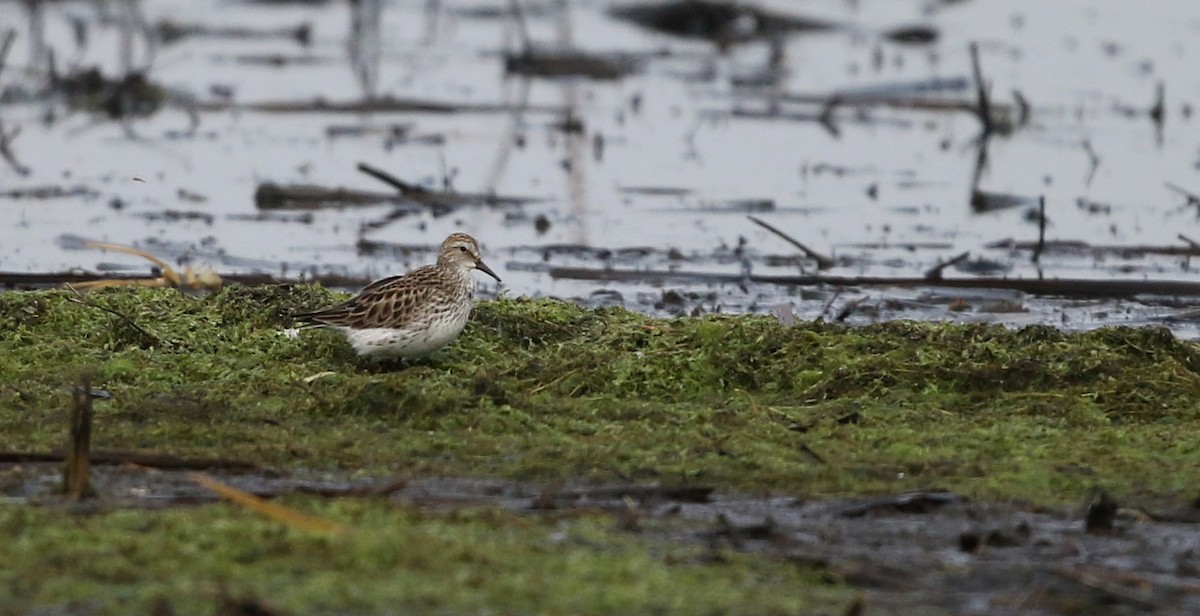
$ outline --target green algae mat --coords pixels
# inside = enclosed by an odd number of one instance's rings
[[[505,299],[481,303],[461,339],[438,355],[412,364],[361,361],[333,331],[307,331],[287,337],[288,315],[330,304],[341,296],[315,287],[228,288],[207,298],[193,298],[173,291],[114,289],[91,293],[82,304],[68,292],[0,293],[0,450],[44,453],[64,446],[73,384],[85,376],[106,396],[96,400],[92,447],[248,462],[263,467],[372,476],[497,478],[533,482],[637,482],[711,486],[722,492],[784,494],[806,498],[861,496],[939,487],[975,501],[1025,501],[1047,506],[1077,504],[1096,485],[1133,502],[1184,502],[1195,496],[1200,457],[1200,352],[1163,329],[1105,329],[1073,334],[1042,326],[1013,330],[992,326],[896,322],[856,328],[809,322],[787,327],[768,317],[727,315],[662,321],[618,309],[587,310],[553,300]],[[179,613],[212,613],[214,602],[247,592],[288,613],[676,613],[839,613],[858,591],[816,569],[745,554],[701,559],[692,547],[641,541],[596,512],[563,519],[532,518],[485,509],[436,513],[381,501],[287,497],[287,504],[356,529],[344,537],[311,536],[226,504],[149,511],[105,507],[102,493],[89,514],[14,497],[0,509],[6,567],[0,570],[0,613],[50,606],[87,613],[127,613],[167,607]],[[0,494],[19,494],[25,466],[0,465]]]

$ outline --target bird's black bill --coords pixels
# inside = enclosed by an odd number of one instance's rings
[[[490,276],[499,282],[502,282],[500,278],[481,260],[476,261],[476,268]]]

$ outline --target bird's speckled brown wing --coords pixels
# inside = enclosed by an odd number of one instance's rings
[[[385,278],[368,285],[355,297],[345,302],[314,312],[294,315],[297,319],[318,325],[341,326],[357,329],[374,328],[401,328],[423,315],[436,312],[439,306],[454,304],[459,293],[470,291],[461,289],[461,284],[453,278],[453,273],[432,265],[419,268],[402,276]]]

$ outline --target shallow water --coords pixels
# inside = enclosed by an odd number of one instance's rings
[[[980,214],[969,205],[972,189],[1047,199],[1047,239],[1124,246],[1183,246],[1177,234],[1200,238],[1198,211],[1164,183],[1200,193],[1200,150],[1191,108],[1200,88],[1194,77],[1200,7],[1191,2],[1112,3],[1095,0],[980,2],[881,0],[760,3],[785,13],[826,18],[845,27],[786,38],[776,83],[758,90],[733,85],[761,78],[771,55],[769,43],[747,43],[720,54],[710,43],[655,34],[607,16],[608,2],[526,3],[531,38],[543,45],[650,55],[635,75],[611,81],[506,77],[500,53],[519,44],[515,23],[474,10],[507,2],[385,2],[378,27],[352,37],[366,48],[359,73],[351,60],[350,11],[346,3],[290,4],[167,0],[137,4],[141,21],[273,29],[312,24],[311,46],[283,37],[194,36],[151,47],[140,33],[128,37],[128,63],[189,102],[218,102],[225,91],[239,104],[313,100],[352,101],[369,94],[461,104],[509,106],[515,111],[444,113],[271,113],[248,110],[199,111],[195,129],[182,101],[147,118],[119,122],[66,108],[61,100],[12,94],[45,82],[34,34],[40,29],[21,3],[0,1],[0,30],[13,26],[19,35],[0,76],[0,116],[7,130],[21,128],[10,147],[29,175],[0,164],[0,193],[38,186],[86,187],[92,194],[48,199],[0,198],[0,271],[147,270],[138,258],[79,249],[71,236],[127,244],[225,273],[262,272],[291,278],[316,271],[380,278],[430,261],[429,248],[454,229],[479,236],[506,293],[568,297],[592,304],[617,303],[656,313],[775,311],[786,304],[797,318],[834,317],[850,302],[866,297],[846,318],[853,323],[896,317],[1054,324],[1074,328],[1110,324],[1165,324],[1186,337],[1198,337],[1195,299],[1084,300],[1040,298],[1009,291],[814,287],[672,281],[609,282],[568,278],[551,271],[560,266],[761,275],[807,273],[790,245],[745,218],[752,213],[837,261],[825,275],[915,277],[964,250],[994,266],[992,276],[1199,281],[1186,256],[1048,251],[1036,267],[1027,251],[986,248],[998,239],[1037,240],[1029,204]],[[967,112],[838,108],[833,117],[836,135],[816,121],[738,117],[753,112],[819,116],[822,106],[787,102],[780,95],[849,95],[881,86],[961,79],[966,87],[934,95],[946,100],[973,100],[968,45],[978,41],[983,72],[996,104],[1010,105],[1017,90],[1033,107],[1028,126],[987,140],[987,163],[976,181],[980,121]],[[468,205],[444,215],[421,211],[369,229],[394,209],[386,204],[255,220],[254,190],[262,182],[389,190],[354,168],[361,161],[430,188],[537,198],[517,206]],[[61,1],[42,7],[41,34],[59,68],[99,65],[108,76],[124,72],[120,6]],[[931,45],[900,45],[880,38],[885,29],[914,23],[935,27],[941,36]],[[1166,85],[1161,130],[1148,115],[1159,82]],[[558,129],[566,110],[583,124],[582,134]],[[407,246],[410,250],[363,250],[363,241]],[[409,140],[388,142],[392,125],[406,126]],[[330,136],[330,128],[368,129],[359,136]],[[549,248],[582,245],[612,254]],[[951,267],[946,278],[978,275]],[[79,45],[73,23],[87,34]]]

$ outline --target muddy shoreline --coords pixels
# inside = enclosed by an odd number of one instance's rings
[[[814,567],[832,579],[861,590],[866,613],[924,613],[931,610],[957,614],[1059,614],[1102,609],[1111,614],[1188,614],[1200,609],[1199,503],[1180,504],[1170,510],[1114,509],[1108,527],[1089,530],[1087,502],[1076,508],[1047,507],[1011,502],[974,502],[949,492],[919,491],[890,496],[831,499],[786,495],[754,496],[698,485],[547,483],[468,478],[370,477],[292,469],[260,473],[209,471],[206,475],[269,500],[279,497],[383,499],[394,506],[442,517],[460,510],[499,509],[519,514],[550,532],[581,513],[606,515],[613,527],[638,539],[651,551],[668,544],[703,548],[696,559],[719,562],[731,553],[755,554],[777,561],[780,566]],[[203,506],[220,499],[186,477],[184,472],[124,466],[96,469],[93,483],[101,498],[68,505],[55,494],[62,467],[50,463],[0,464],[0,497],[8,504],[29,503],[89,515],[120,508],[151,509]]]

